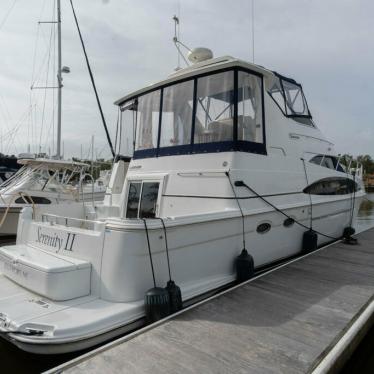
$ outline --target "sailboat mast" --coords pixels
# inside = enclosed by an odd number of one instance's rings
[[[61,159],[61,125],[62,113],[61,109],[62,103],[62,63],[61,32],[61,1],[57,0],[57,25],[58,37],[57,35],[58,43],[58,69],[57,74],[58,92],[58,96],[57,101],[58,99],[57,122],[57,146],[56,144],[57,151],[56,153],[57,159]]]

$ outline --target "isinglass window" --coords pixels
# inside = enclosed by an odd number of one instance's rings
[[[228,141],[233,141],[234,99],[234,70],[222,73],[218,73],[197,79],[197,90],[196,113],[195,121],[194,144]]]
[[[238,140],[259,143],[263,143],[263,118],[262,95],[262,79],[259,77],[245,72],[239,71],[238,78]]]

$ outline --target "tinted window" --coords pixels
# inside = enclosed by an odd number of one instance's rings
[[[256,230],[258,233],[262,233],[262,234],[266,233],[271,230],[271,225],[268,223],[263,223],[259,225],[258,225]]]
[[[330,178],[325,178],[318,181],[305,188],[303,191],[305,193],[317,195],[341,195],[353,193],[353,192],[358,190],[358,186],[353,180],[346,178],[337,178],[332,177]]]
[[[141,189],[141,183],[139,182],[136,183],[132,182],[129,187],[128,197],[127,208],[126,217],[129,218],[136,218],[138,217],[138,213],[139,201]]]
[[[159,183],[155,182],[145,182],[143,184],[141,200],[139,214],[139,218],[154,218],[156,214],[157,196],[158,198]]]
[[[48,199],[43,197],[35,196],[23,196],[25,197],[20,197],[14,201],[16,202],[14,203],[21,204],[33,204],[31,203],[38,204],[51,204],[51,201]]]

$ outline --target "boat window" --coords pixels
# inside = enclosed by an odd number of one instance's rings
[[[129,187],[127,205],[126,214],[126,218],[154,218],[156,215],[157,202],[159,189],[159,182],[130,182]]]
[[[283,94],[283,91],[280,80],[278,79],[276,79],[276,80],[269,92],[271,96],[280,108],[284,114],[286,113],[285,102]]]
[[[234,71],[227,72],[214,74],[204,77],[198,79],[197,84],[197,97],[196,108],[194,144],[228,141],[233,141],[233,135],[234,99]]]
[[[238,75],[238,140],[254,142],[259,143],[263,143],[263,128],[262,97],[262,81],[260,77],[244,72],[240,71]]]
[[[256,73],[240,68],[206,74],[164,86],[159,89],[128,100],[121,105],[121,127],[118,133],[119,140],[126,144],[123,149],[129,150],[131,141],[135,137],[134,158],[167,156],[175,154],[186,154],[206,152],[232,151],[236,150],[266,154],[264,126],[263,91],[263,77]],[[130,130],[122,131],[122,123],[132,124],[133,137]],[[117,149],[123,153],[120,144]]]
[[[308,116],[309,114],[308,108],[306,102],[301,86],[298,85],[285,80],[283,80],[282,83],[284,90],[286,105],[286,111],[288,115],[304,116]]]
[[[51,204],[51,201],[48,199],[44,197],[36,196],[22,196],[24,197],[20,197],[17,199],[15,201],[16,204]]]
[[[291,79],[283,77],[275,72],[277,77],[274,82],[272,87],[268,92],[282,112],[285,116],[293,118],[296,121],[306,125],[314,126],[310,112],[308,108],[307,102],[302,89],[302,86]]]
[[[339,163],[337,158],[333,156],[322,155],[318,155],[313,157],[310,161],[311,163],[331,169],[339,171],[344,172],[344,170],[340,163]]]
[[[160,147],[165,147],[190,144],[191,140],[192,115],[193,109],[193,80],[184,82],[164,88],[163,93],[162,115],[160,141]]]
[[[348,178],[338,177],[331,177],[327,178],[324,178],[312,184],[304,189],[302,192],[315,195],[341,195],[350,194],[354,192],[359,190],[357,183],[352,180]]]
[[[143,185],[139,213],[139,218],[154,218],[156,215],[157,200],[158,196],[159,184],[158,182],[144,182]]]
[[[131,100],[125,104],[125,106],[121,108],[120,121],[120,126],[116,133],[116,139],[115,146],[116,154],[123,155],[132,155],[134,150],[134,137],[137,111],[136,110],[137,100]]]
[[[139,97],[137,103],[135,117],[136,115],[136,143],[135,150],[140,150],[157,148],[158,134],[159,120],[160,112],[160,90],[156,90],[144,95]]]
[[[129,186],[129,188],[127,206],[126,218],[137,218],[138,216],[138,212],[140,196],[141,188],[141,182],[131,182]]]

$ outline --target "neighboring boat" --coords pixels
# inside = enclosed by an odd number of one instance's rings
[[[22,209],[28,206],[32,207],[34,217],[41,216],[41,213],[67,214],[73,211],[77,205],[79,211],[84,203],[89,203],[93,201],[102,201],[105,194],[104,186],[82,184],[85,177],[90,166],[86,164],[70,161],[42,159],[19,159],[19,164],[24,166],[4,183],[0,185],[0,237],[16,235],[19,215]]]
[[[21,214],[16,245],[0,248],[3,275],[0,279],[0,325],[2,336],[24,350],[44,354],[68,352],[89,347],[118,335],[145,321],[144,295],[153,285],[164,286],[169,279],[169,270],[181,289],[183,301],[191,300],[236,280],[234,263],[245,246],[257,269],[302,252],[306,233],[318,234],[318,245],[324,244],[343,234],[351,226],[365,192],[351,175],[340,165],[333,147],[313,122],[301,85],[293,80],[259,66],[230,57],[222,57],[199,62],[175,73],[165,80],[137,91],[117,101],[121,111],[123,125],[135,129],[135,150],[127,174],[124,160],[115,163],[103,205],[97,207],[88,220],[85,207],[78,204],[64,214],[44,214],[32,218],[32,208],[25,208]]]
[[[57,22],[47,22],[57,28],[57,81],[56,86],[36,87],[32,85],[31,89],[57,89],[57,118],[56,153],[52,159],[47,158],[39,158],[35,159],[35,155],[28,153],[19,155],[19,161],[24,167],[0,186],[0,236],[14,236],[17,232],[18,219],[20,211],[25,207],[32,206],[34,211],[33,216],[37,217],[40,213],[70,214],[77,203],[80,207],[85,202],[93,202],[102,201],[105,195],[106,187],[102,181],[93,181],[93,177],[89,173],[89,165],[82,163],[63,160],[61,135],[62,119],[62,103],[63,73],[70,73],[70,68],[62,65],[61,28],[61,11],[60,0],[57,0],[55,9]],[[47,157],[47,155],[39,153],[39,157]],[[12,161],[17,165],[17,158]],[[74,180],[77,186],[71,185]],[[92,143],[92,155],[94,150]],[[0,168],[0,178],[2,171]]]
[[[17,162],[17,158],[14,156],[7,156],[0,154],[0,185],[12,176],[20,167],[20,166]]]

